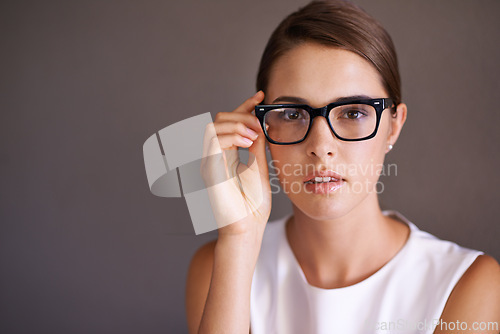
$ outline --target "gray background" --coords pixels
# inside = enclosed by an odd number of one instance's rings
[[[150,135],[168,125],[205,112],[230,111],[253,93],[258,60],[271,32],[281,19],[306,1],[286,0],[241,2],[231,1],[4,1],[0,2],[0,223],[0,333],[185,333],[184,284],[189,260],[199,246],[216,237],[216,232],[195,237],[184,199],[156,198],[149,192],[142,157],[142,145]],[[498,164],[499,118],[500,1],[485,1],[381,1],[357,0],[361,5],[382,22],[394,39],[398,52],[403,82],[403,97],[409,108],[408,120],[397,144],[387,160],[398,165],[398,176],[384,177],[383,207],[398,210],[422,229],[465,246],[482,250],[500,259],[498,217],[500,213]],[[291,209],[284,196],[277,196],[271,218],[280,217]]]

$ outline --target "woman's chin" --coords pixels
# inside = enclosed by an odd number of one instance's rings
[[[347,203],[343,203],[342,201],[330,198],[326,200],[325,199],[317,200],[312,200],[306,197],[311,195],[304,194],[306,195],[299,198],[291,198],[292,202],[296,208],[300,210],[303,214],[314,220],[330,220],[339,218],[345,215],[349,210]]]

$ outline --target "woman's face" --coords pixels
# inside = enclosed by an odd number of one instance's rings
[[[337,139],[329,127],[325,117],[316,117],[307,138],[301,143],[290,145],[269,145],[274,167],[282,188],[294,205],[311,218],[318,219],[334,219],[344,215],[377,194],[377,183],[389,144],[394,144],[404,119],[391,117],[390,109],[383,111],[377,135],[373,138],[362,141],[349,142]],[[364,96],[368,98],[380,98],[389,97],[382,84],[380,76],[371,64],[355,53],[337,48],[327,47],[312,43],[303,43],[287,53],[276,62],[271,73],[266,93],[265,104],[305,103],[317,109],[342,98]],[[343,179],[336,190],[325,193],[315,193],[304,182],[304,178],[314,172],[330,170],[339,174]]]

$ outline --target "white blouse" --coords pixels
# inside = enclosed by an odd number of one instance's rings
[[[259,256],[253,277],[251,292],[250,319],[252,334],[312,334],[401,333],[432,333],[441,315],[450,293],[463,274],[482,252],[465,248],[449,241],[445,241],[421,230],[396,211],[387,210],[382,212],[410,225],[410,234],[406,243],[398,253],[380,269],[365,280],[347,287],[332,289],[326,289],[315,287],[309,284],[289,245],[285,231],[285,223],[292,214],[267,224]]]

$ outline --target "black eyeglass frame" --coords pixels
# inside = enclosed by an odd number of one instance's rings
[[[318,116],[322,116],[325,117],[331,130],[338,139],[345,141],[360,141],[369,139],[374,137],[377,133],[382,113],[386,109],[395,107],[394,101],[390,98],[377,98],[375,99],[362,99],[331,103],[326,106],[318,108],[313,108],[305,104],[287,104],[265,105],[259,105],[255,106],[255,116],[258,118],[264,133],[267,139],[270,143],[281,145],[288,145],[300,143],[306,139],[311,129],[313,119]],[[361,138],[351,139],[343,138],[336,133],[330,121],[329,116],[331,110],[336,107],[351,104],[364,104],[372,106],[376,111],[377,116],[375,129],[370,135]],[[264,124],[265,115],[268,111],[279,108],[300,108],[305,110],[310,114],[310,119],[307,132],[301,140],[290,142],[276,142],[269,137]]]

